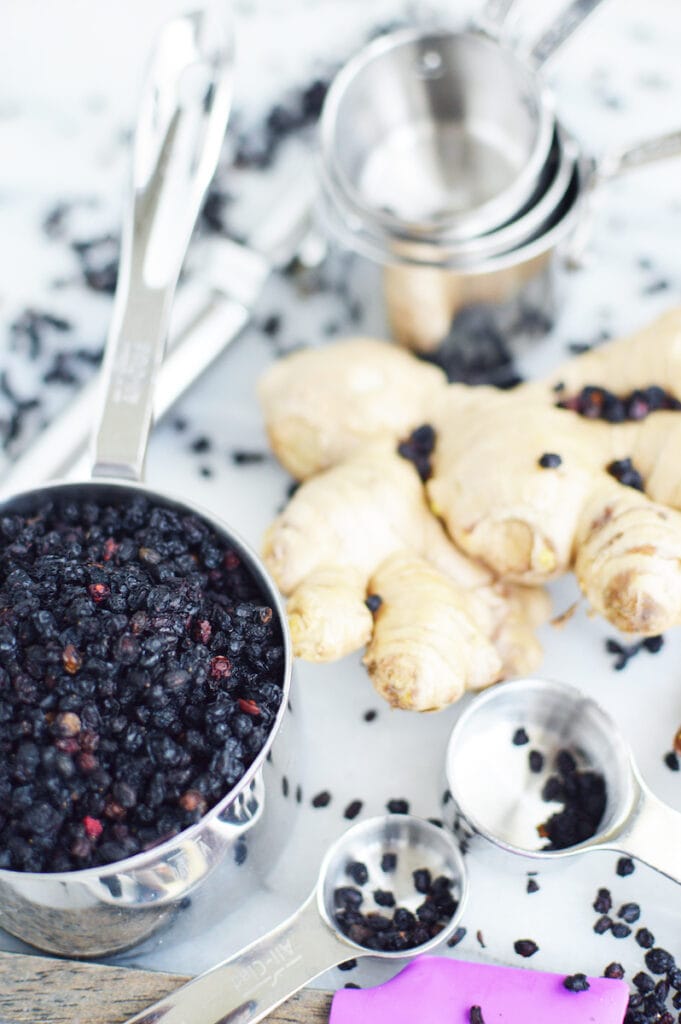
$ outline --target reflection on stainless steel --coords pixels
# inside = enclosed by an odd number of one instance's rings
[[[681,814],[656,798],[641,779],[627,746],[611,717],[597,704],[569,685],[542,679],[522,679],[503,684],[473,699],[454,726],[446,757],[447,792],[451,795],[443,807],[449,824],[466,825],[472,835],[478,835],[513,853],[549,860],[595,849],[608,849],[636,857],[676,881],[681,883]],[[579,844],[557,851],[547,851],[536,829],[557,807],[546,803],[541,796],[546,774],[531,772],[527,759],[530,747],[543,752],[548,772],[552,771],[557,753],[564,748],[573,752],[581,766],[603,774],[608,796],[604,816],[594,837]],[[521,727],[529,734],[530,746],[515,746],[511,741],[515,730]]]
[[[323,862],[315,890],[295,914],[265,936],[133,1018],[127,1024],[150,1024],[161,1019],[166,1024],[217,1024],[228,1021],[243,1024],[256,1024],[278,1005],[324,971],[351,957],[374,956],[393,959],[427,952],[450,935],[460,919],[468,892],[465,868],[457,847],[448,832],[410,815],[384,815],[351,827],[329,850]],[[335,925],[334,890],[348,884],[347,863],[358,860],[367,865],[371,884],[386,883],[380,860],[385,852],[397,853],[397,869],[389,874],[389,885],[399,905],[414,910],[423,897],[414,890],[412,871],[426,866],[434,876],[445,875],[454,881],[452,892],[459,905],[456,912],[437,937],[409,951],[374,952],[349,940]]]
[[[470,239],[512,218],[534,192],[552,143],[554,124],[550,97],[529,68],[509,50],[481,34],[407,29],[377,39],[350,61],[334,80],[325,101],[320,128],[323,185],[359,216],[410,238],[439,231],[456,240]]]

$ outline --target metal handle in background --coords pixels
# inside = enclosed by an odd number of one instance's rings
[[[641,790],[638,803],[629,820],[614,845],[618,851],[643,862],[676,882],[681,884],[681,814],[655,796],[644,783],[640,783]]]
[[[248,321],[249,313],[245,305],[201,285],[188,284],[183,287],[173,306],[167,354],[160,368],[153,403],[153,417],[156,422],[163,417],[186,389],[239,334]],[[93,421],[100,392],[100,381],[95,378],[85,385],[81,389],[32,442],[28,449],[7,467],[0,481],[0,501],[52,479],[85,479],[89,474],[88,445],[89,424]]]
[[[572,0],[533,46],[529,55],[530,62],[537,69],[543,66],[572,35],[604,0]]]
[[[268,934],[217,966],[180,988],[164,999],[129,1020],[125,1024],[150,1024],[157,1021],[170,1024],[255,1024],[304,986],[326,970],[348,959],[349,949],[323,922],[317,908],[315,891],[295,914]]]
[[[481,13],[480,19],[483,25],[489,29],[498,31],[503,28],[512,8],[515,4],[515,0],[486,0]]]
[[[151,424],[154,381],[163,353],[173,295],[193,227],[218,160],[231,104],[233,57],[231,33],[215,7],[179,17],[165,25],[154,53],[144,90],[135,136],[132,209],[124,225],[118,286],[104,364],[103,406],[95,437],[93,475],[116,476],[136,480],[141,478],[147,441]]]
[[[681,130],[676,130],[644,140],[620,150],[607,154],[600,160],[598,168],[598,177],[602,180],[613,178],[633,170],[671,158],[681,155]]]
[[[584,170],[584,179],[581,202],[583,207],[579,223],[565,255],[567,266],[574,269],[582,266],[585,251],[590,239],[600,187],[608,182],[634,170],[681,155],[681,130],[676,130],[671,132],[655,136],[618,150],[607,153]]]

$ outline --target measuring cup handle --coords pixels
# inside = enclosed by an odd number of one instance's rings
[[[598,169],[598,174],[601,179],[607,179],[619,176],[631,170],[681,155],[681,130],[677,130],[650,138],[619,151],[609,154],[601,159]]]
[[[94,443],[93,476],[116,476],[136,480],[142,476],[145,449],[151,424],[154,379],[163,354],[172,299],[190,236],[216,166],[231,104],[233,55],[232,34],[217,6],[174,19],[163,28],[146,79],[136,127],[132,181],[133,201],[124,225],[114,312],[105,355],[102,406]]]
[[[348,947],[321,921],[314,892],[298,912],[266,936],[129,1020],[125,1024],[152,1024],[158,1020],[166,1024],[256,1024],[280,1004],[324,971],[348,958]]]
[[[604,0],[573,0],[561,13],[533,46],[530,53],[530,61],[536,69],[544,65],[555,53],[573,34],[585,20]]]
[[[659,799],[641,782],[641,792],[638,804],[627,825],[618,838],[616,845],[618,851],[642,861],[676,882],[681,883],[681,813]]]

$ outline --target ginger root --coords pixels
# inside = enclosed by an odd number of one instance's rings
[[[535,666],[541,654],[532,627],[549,615],[544,593],[517,594],[518,589],[496,585],[491,574],[457,550],[428,509],[422,483],[412,464],[397,454],[392,443],[378,441],[357,450],[352,456],[306,481],[265,534],[264,560],[283,593],[289,597],[288,614],[295,655],[313,661],[334,660],[368,645],[366,663],[377,690],[395,706],[425,710],[439,709],[465,692]],[[374,619],[365,602],[368,594],[378,594],[382,601]],[[408,584],[398,582],[399,572],[409,573]]]
[[[389,344],[366,339],[341,342],[286,358],[265,374],[260,392],[268,432],[281,459],[305,483],[267,534],[265,558],[285,595],[290,593],[296,646],[302,656],[328,659],[369,644],[365,660],[377,689],[400,707],[434,708],[510,672],[531,670],[540,654],[533,630],[546,614],[545,596],[537,586],[573,568],[589,603],[621,630],[650,637],[681,622],[681,412],[681,309],[672,311],[642,331],[573,359],[546,378],[508,391],[446,383],[442,372]],[[644,391],[641,420],[613,414],[614,422],[578,414],[578,394],[587,385],[609,389],[611,399],[651,387],[664,397],[646,416]],[[412,465],[395,454],[398,442],[425,421],[434,427],[437,438],[425,491]],[[384,600],[372,622],[361,608],[365,596],[375,590]],[[361,367],[375,386],[360,387]]]
[[[272,365],[259,382],[258,395],[265,412],[270,443],[281,464],[297,479],[304,479],[320,470],[336,464],[364,443],[377,439],[405,436],[428,418],[428,409],[435,393],[446,390],[446,377],[441,370],[424,362],[416,362],[411,355],[377,340],[361,338],[346,341],[340,346],[301,350]]]

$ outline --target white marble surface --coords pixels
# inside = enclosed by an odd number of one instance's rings
[[[113,7],[74,0],[48,6],[39,0],[23,0],[0,11],[0,365],[21,397],[40,397],[41,407],[25,416],[24,429],[0,459],[15,457],[43,421],[71,398],[75,386],[42,381],[58,350],[98,349],[106,328],[111,298],[85,288],[69,241],[117,231],[127,163],[126,145],[145,51],[163,18],[187,5],[175,0],[122,1]],[[363,816],[381,811],[390,797],[406,797],[416,813],[438,816],[444,746],[457,710],[422,718],[382,707],[355,658],[327,667],[298,666],[296,684],[307,722],[304,800],[286,855],[286,877],[272,878],[221,922],[203,918],[207,903],[219,906],[219,882],[196,900],[184,923],[124,961],[190,972],[206,968],[290,910],[310,886],[324,845],[344,827],[343,809],[353,798],[364,800]],[[238,468],[230,456],[235,449],[262,451],[266,443],[254,396],[255,381],[276,350],[319,341],[326,326],[340,333],[376,326],[371,296],[364,296],[360,323],[352,323],[347,300],[308,277],[273,281],[257,306],[255,325],[183,399],[176,412],[188,425],[179,433],[170,418],[156,428],[149,452],[148,479],[157,488],[192,494],[196,501],[219,512],[256,546],[289,481],[272,460]],[[594,935],[591,903],[599,886],[611,887],[616,907],[632,898],[642,904],[642,922],[668,950],[681,957],[678,921],[681,899],[677,885],[640,865],[628,879],[615,876],[615,854],[597,853],[539,871],[540,892],[525,894],[527,863],[475,844],[467,857],[472,892],[463,922],[468,932],[456,955],[524,966],[599,974],[612,959],[624,963],[628,977],[641,967],[643,952],[633,940]],[[566,345],[636,328],[681,298],[679,163],[632,176],[614,186],[602,199],[587,265],[566,281],[567,300],[550,336],[521,355],[523,371],[536,374],[563,357]],[[274,166],[262,172],[234,171],[227,166],[237,133],[256,139],[263,114],[336,66],[376,24],[384,24],[406,10],[398,0],[241,0],[236,6],[240,31],[236,113],[219,183],[237,199],[227,209],[228,223],[245,230],[258,206],[277,196],[278,177],[308,152],[298,140],[282,146]],[[594,151],[678,125],[681,94],[681,14],[675,0],[610,0],[549,71],[564,119]],[[681,637],[670,633],[659,656],[641,654],[621,673],[614,673],[603,642],[614,631],[580,613],[561,630],[546,626],[543,673],[584,687],[609,709],[632,747],[644,777],[658,795],[681,810],[681,774],[670,773],[661,760],[681,719]],[[10,328],[27,306],[65,317],[71,330],[48,333],[38,359],[31,360],[26,338]],[[333,971],[321,981],[329,986],[378,981],[389,969],[364,963],[350,975]],[[62,200],[72,203],[62,238],[47,238],[41,226],[46,215]],[[519,3],[518,28],[537,22],[549,6]],[[463,20],[474,4],[429,3],[450,20]],[[541,949],[529,962],[512,951],[516,938],[533,938]],[[575,593],[568,579],[554,588],[556,610],[567,607]],[[273,313],[282,317],[275,342],[258,327]],[[312,810],[309,798],[325,788],[333,794],[328,808]],[[203,435],[211,440],[211,450],[199,456],[190,446]],[[68,361],[82,381],[93,371],[85,361]],[[379,710],[374,723],[362,720],[370,707]],[[1,395],[0,420],[12,410]],[[21,948],[3,936],[2,948]]]

